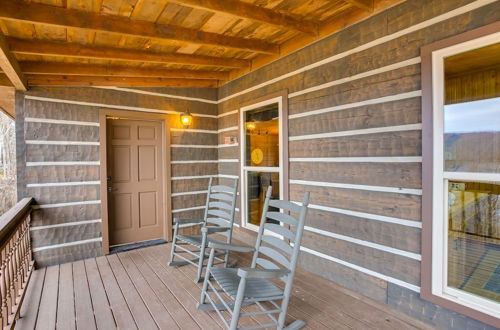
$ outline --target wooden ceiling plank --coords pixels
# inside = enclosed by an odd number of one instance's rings
[[[233,68],[250,68],[250,61],[241,59],[195,55],[172,53],[157,53],[149,51],[97,46],[86,46],[74,43],[65,43],[42,41],[11,38],[7,38],[8,44],[13,54],[49,56],[72,58],[80,58],[95,59],[114,60],[157,63],[198,65]]]
[[[189,70],[183,69],[146,68],[129,66],[117,66],[67,63],[51,62],[39,62],[28,61],[19,63],[24,74],[37,75],[61,75],[84,76],[105,76],[128,77],[147,77],[170,78],[210,79],[224,80],[228,80],[228,72],[218,71]]]
[[[155,39],[174,40],[204,45],[216,46],[268,54],[279,54],[279,46],[262,40],[229,36],[166,24],[157,24],[150,22],[130,19],[125,17],[103,15],[71,9],[56,7],[35,3],[28,3],[6,0],[0,0],[0,18],[7,20],[30,22],[36,24],[41,24],[74,28],[111,33],[121,35],[136,36]]]
[[[27,91],[27,85],[26,80],[23,74],[15,57],[10,50],[3,33],[0,32],[0,67],[15,88],[18,90]]]
[[[85,76],[44,75],[27,75],[26,74],[29,86],[103,86],[126,87],[218,87],[218,80],[186,79],[151,78],[143,77],[107,77]]]
[[[374,0],[344,0],[348,3],[349,3],[355,7],[369,12],[373,12],[374,10]]]
[[[186,6],[213,11],[221,13],[228,14],[242,18],[248,19],[267,24],[274,25],[283,28],[295,30],[304,33],[315,35],[318,33],[318,24],[263,7],[240,1],[201,0],[170,0],[168,1]]]

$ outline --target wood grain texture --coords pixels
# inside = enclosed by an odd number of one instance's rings
[[[202,163],[200,164],[194,163],[190,164],[171,164],[171,172],[173,177],[184,176],[189,176],[210,175],[218,175],[218,167],[217,163]]]
[[[191,132],[183,131],[171,131],[171,144],[194,144],[213,145],[217,145],[217,135],[210,133]]]
[[[97,223],[93,223],[60,227],[41,229],[31,231],[31,235],[33,242],[32,246],[35,248],[65,243],[74,242],[74,241],[92,239],[101,237],[101,222]]]
[[[85,201],[98,200],[100,199],[100,194],[99,185],[82,185],[78,186],[67,186],[45,187],[31,187],[27,188],[28,193],[38,197],[36,200],[38,204],[48,204],[61,203]]]
[[[363,246],[313,233],[305,231],[303,238],[303,246],[362,267],[393,277],[418,286],[420,283],[420,262],[416,260]]]
[[[99,142],[99,131],[98,127],[90,126],[66,125],[32,122],[27,122],[25,125],[25,136],[26,140],[72,141]]]
[[[309,180],[321,182],[346,183],[351,184],[367,185],[391,187],[406,188],[421,188],[421,163],[323,163],[325,162],[309,163],[294,162],[290,164],[290,178],[293,180]]]
[[[172,208],[173,210],[186,208],[192,207],[203,206],[206,204],[206,194],[197,194],[195,195],[186,195],[176,196],[172,197]]]
[[[217,148],[207,148],[185,147],[176,147],[171,149],[171,160],[174,161],[203,160],[216,160],[218,155]]]
[[[53,161],[99,161],[99,146],[85,145],[34,145],[30,144],[26,146],[26,161],[30,162]]]
[[[29,183],[46,183],[78,181],[94,181],[99,180],[99,170],[98,166],[72,166],[68,165],[56,166],[51,165],[49,166],[31,166],[26,168],[26,181]]]
[[[320,187],[290,184],[290,198],[295,201],[299,201],[303,199],[303,194],[307,191],[311,193],[311,203],[313,204],[379,215],[417,221],[421,221],[421,196],[415,195],[393,193],[369,191],[350,189],[342,189],[326,187]]]
[[[101,208],[99,204],[90,204],[88,205],[78,205],[44,209],[33,210],[32,215],[32,226],[37,226],[58,224],[79,221],[92,220],[101,218]]]
[[[49,119],[60,119],[76,121],[93,122],[98,122],[98,108],[89,106],[49,102],[26,99],[25,116],[27,117]]]

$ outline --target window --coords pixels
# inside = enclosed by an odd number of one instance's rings
[[[500,32],[438,50],[432,53],[433,122],[432,237],[432,294],[456,303],[495,317],[500,317],[500,42]]]
[[[272,199],[283,199],[283,134],[282,123],[283,119],[282,110],[282,97],[267,100],[241,109],[241,154],[242,164],[241,168],[242,176],[242,207],[243,223],[245,227],[256,230],[260,224],[263,206],[268,187],[272,185]]]

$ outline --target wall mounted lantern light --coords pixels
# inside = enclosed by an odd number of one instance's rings
[[[182,125],[186,128],[192,124],[193,117],[188,110],[180,115],[180,120]]]

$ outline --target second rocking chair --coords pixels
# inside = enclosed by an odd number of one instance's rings
[[[235,179],[232,187],[223,185],[212,185],[214,179],[210,178],[204,215],[204,219],[174,219],[175,226],[170,258],[169,266],[180,266],[188,264],[192,264],[198,268],[196,282],[202,281],[202,271],[204,267],[204,261],[207,256],[204,252],[208,246],[209,242],[231,244],[234,220],[234,216],[238,184],[238,179]],[[183,227],[197,226],[202,225],[200,235],[179,235],[179,229]],[[228,263],[228,251],[223,250],[215,257],[219,263],[226,267]],[[223,240],[213,239],[214,234],[220,235]],[[175,261],[176,256],[181,261]]]

